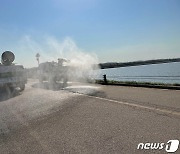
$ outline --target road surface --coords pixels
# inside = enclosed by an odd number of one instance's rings
[[[170,140],[180,140],[180,91],[156,89],[110,86],[69,83],[69,87],[63,88],[58,85],[54,88],[46,84],[40,85],[34,80],[29,80],[26,89],[22,94],[16,91],[10,96],[4,92],[0,92],[0,153],[4,154],[9,153],[26,154],[31,153],[36,154],[51,154],[67,153],[78,154],[93,153],[97,154],[122,153],[167,153],[165,147],[161,150],[146,150],[136,149],[139,143],[166,143]],[[176,153],[180,153],[179,149]]]

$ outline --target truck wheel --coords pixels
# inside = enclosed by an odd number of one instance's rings
[[[56,84],[56,80],[55,77],[50,77],[48,82],[50,82],[48,83],[52,85]]]
[[[39,79],[40,84],[41,83],[43,83],[43,78],[41,76]]]
[[[11,88],[10,87],[6,85],[5,88],[5,92],[6,92],[8,97],[12,96],[11,95]]]
[[[25,84],[21,84],[19,87],[21,92],[22,91],[25,89]]]
[[[63,87],[67,87],[68,78],[67,80],[66,76],[63,80]]]

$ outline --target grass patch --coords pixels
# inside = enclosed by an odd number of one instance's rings
[[[155,86],[165,86],[163,87],[170,86],[180,86],[180,84],[176,83],[174,84],[164,83],[150,82],[144,82],[130,81],[121,81],[111,80],[107,80],[107,82],[108,84],[113,85],[114,84],[115,85],[119,85],[117,84],[122,85],[140,85]],[[104,81],[102,80],[95,80],[95,83],[100,84],[104,84]]]

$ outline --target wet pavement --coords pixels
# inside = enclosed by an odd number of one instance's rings
[[[180,139],[180,116],[172,113],[179,113],[180,91],[168,91],[144,88],[121,87],[111,86],[105,86],[89,84],[69,83],[67,87],[63,87],[60,82],[53,88],[46,83],[40,85],[36,80],[29,80],[25,90],[9,97],[0,100],[0,153],[55,153],[130,153],[166,153],[165,149],[159,150],[137,150],[137,145],[142,142],[162,142],[167,143],[168,140],[175,139]],[[1,98],[5,96],[5,93],[0,93]]]

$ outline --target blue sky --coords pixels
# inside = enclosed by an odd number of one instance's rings
[[[11,50],[15,52],[17,59],[16,61],[28,66],[33,66],[34,54],[31,49],[27,47],[27,38],[30,38],[30,42],[36,46],[32,48],[35,49],[35,51],[37,46],[46,46],[46,38],[55,38],[56,41],[61,42],[67,37],[74,41],[79,48],[88,53],[95,53],[99,59],[100,62],[115,61],[131,61],[148,59],[180,57],[180,0],[0,0],[0,51]]]

